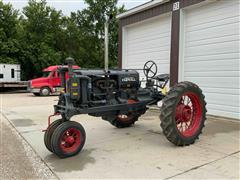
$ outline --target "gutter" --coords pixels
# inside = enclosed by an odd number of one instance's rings
[[[169,0],[153,0],[151,1],[146,3],[131,9],[123,13],[117,15],[117,19],[121,19],[123,18],[137,13],[143,11],[154,7],[165,3],[171,1]]]

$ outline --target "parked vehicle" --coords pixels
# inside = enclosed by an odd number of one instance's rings
[[[61,158],[73,156],[79,153],[83,147],[85,142],[86,136],[85,130],[80,123],[74,121],[70,121],[71,117],[80,114],[87,114],[91,116],[100,117],[114,126],[118,128],[124,128],[132,126],[147,110],[148,106],[155,105],[162,100],[162,106],[160,114],[161,122],[161,126],[163,133],[169,141],[178,146],[186,146],[194,143],[201,133],[206,119],[206,103],[202,91],[197,85],[190,82],[181,82],[172,87],[170,91],[165,94],[160,90],[164,89],[169,80],[169,74],[157,74],[157,65],[152,61],[148,61],[144,66],[143,70],[147,80],[146,87],[142,88],[140,85],[139,73],[135,70],[131,69],[127,70],[88,70],[84,69],[74,70],[72,68],[73,61],[69,60],[69,65],[68,69],[64,68],[58,70],[62,73],[69,72],[69,79],[65,84],[65,92],[60,94],[58,104],[54,106],[54,115],[49,116],[48,123],[48,127],[45,133],[44,140],[46,148]],[[51,123],[50,118],[59,114],[62,117]]]
[[[3,90],[8,88],[12,88],[16,89],[21,88],[27,88],[28,86],[28,81],[21,81],[21,68],[19,64],[0,64],[0,89]]]
[[[114,126],[118,128],[124,128],[132,126],[139,118],[142,115],[148,110],[148,106],[155,105],[162,100],[162,105],[160,113],[161,125],[163,133],[170,142],[178,146],[186,146],[194,143],[201,133],[206,119],[206,106],[205,97],[200,89],[196,84],[189,82],[181,82],[172,87],[168,93],[162,91],[166,86],[169,80],[169,74],[157,74],[157,66],[155,62],[151,61],[146,62],[143,68],[143,71],[147,81],[145,87],[141,87],[140,74],[134,69],[124,69],[112,70],[108,68],[108,20],[105,24],[105,70],[87,69],[73,70],[74,59],[70,58],[66,60],[68,67],[58,68],[61,75],[64,89],[64,92],[60,94],[58,103],[54,107],[54,114],[49,116],[48,121],[48,125],[44,135],[44,142],[47,149],[61,158],[66,158],[78,154],[82,149],[85,143],[86,137],[86,133],[83,127],[79,122],[70,120],[74,115],[85,114],[96,117],[100,117]],[[59,115],[59,119],[51,123],[51,117]],[[65,78],[66,73],[70,76],[67,82]]]
[[[48,96],[51,94],[60,92],[62,90],[61,86],[62,88],[61,76],[59,72],[57,71],[59,67],[63,68],[65,66],[58,65],[54,65],[56,66],[50,66],[44,69],[43,68],[43,72],[42,77],[30,80],[29,87],[30,92],[31,92],[36,96]],[[74,66],[73,69],[78,69],[81,67],[77,66]],[[65,78],[68,79],[68,73],[66,73]]]

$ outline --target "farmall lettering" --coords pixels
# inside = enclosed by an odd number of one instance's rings
[[[137,81],[135,77],[124,77],[123,79],[122,77],[122,82],[133,82]]]

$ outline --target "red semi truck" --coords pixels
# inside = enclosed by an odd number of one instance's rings
[[[59,65],[54,65],[56,66],[50,66],[47,68],[43,69],[43,73],[42,77],[30,80],[29,87],[30,92],[31,92],[36,96],[48,96],[51,94],[60,92],[62,89],[61,84],[61,76],[59,72],[57,71],[59,67],[63,67]],[[80,69],[80,67],[78,66],[73,66],[73,69]],[[68,74],[66,74],[66,79],[68,79]]]

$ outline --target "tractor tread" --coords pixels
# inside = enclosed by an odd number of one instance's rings
[[[206,104],[205,100],[205,96],[202,94],[202,90],[195,84],[190,82],[185,81],[187,82],[182,82],[177,84],[171,88],[169,92],[163,100],[160,116],[159,116],[161,121],[160,125],[163,130],[163,133],[169,141],[178,146],[186,146],[194,143],[196,139],[198,139],[200,134],[202,133],[202,129],[204,125],[206,118],[206,113],[207,111],[205,106]],[[182,136],[178,131],[175,125],[175,118],[173,115],[174,110],[175,112],[176,105],[179,98],[186,90],[193,90],[198,93],[199,96],[202,103],[203,108],[202,115],[202,119],[201,124],[198,131],[193,137],[189,137],[187,138]]]

